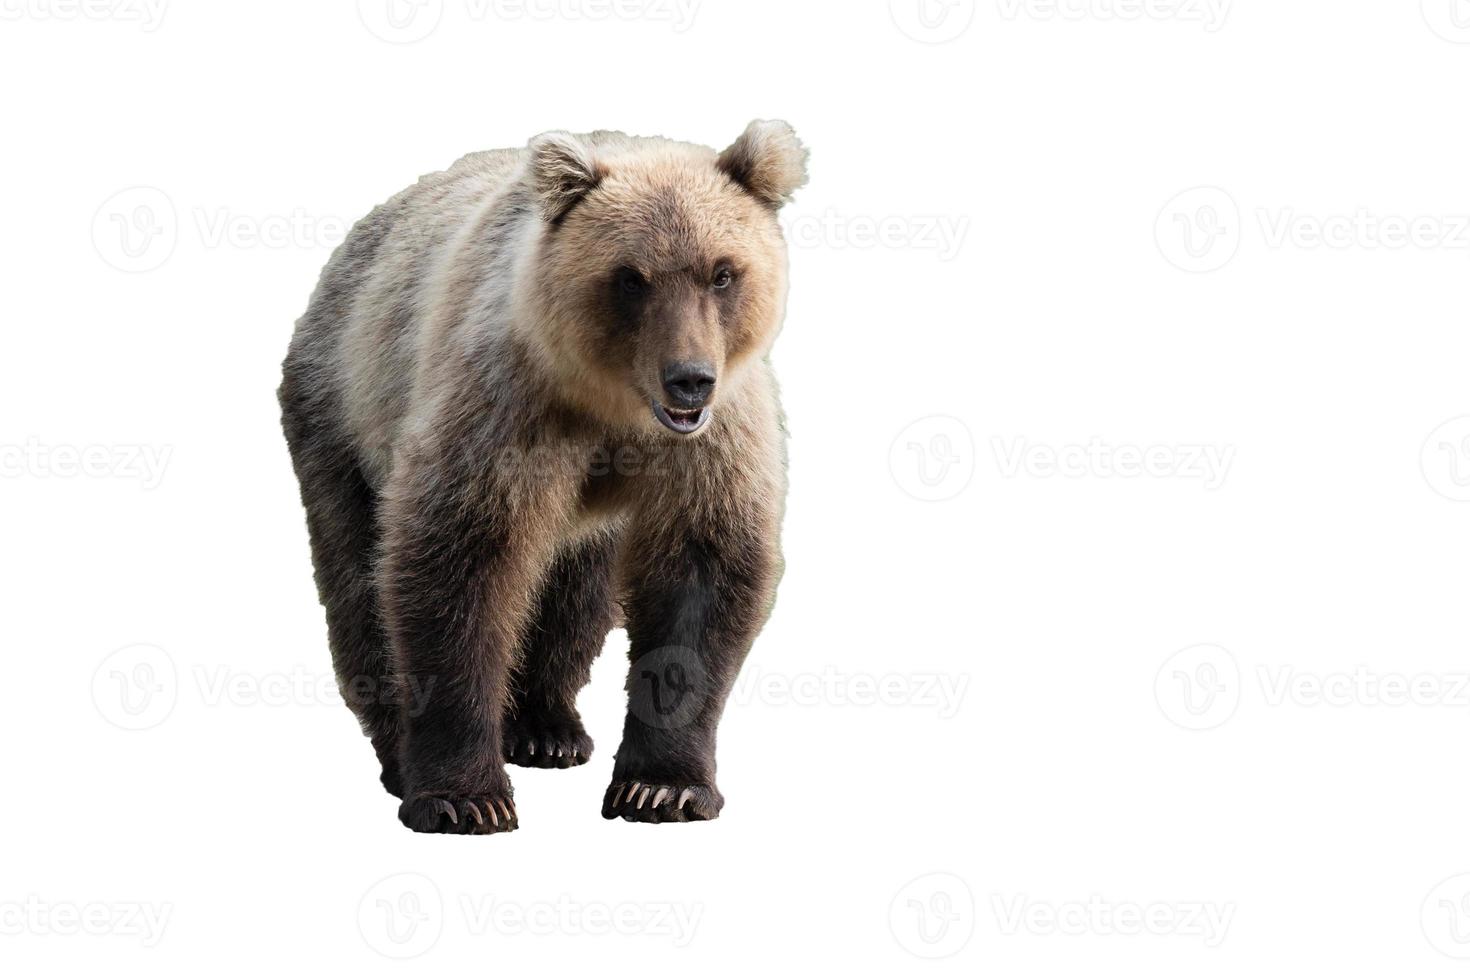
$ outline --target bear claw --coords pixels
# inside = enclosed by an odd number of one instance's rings
[[[400,820],[413,831],[423,833],[469,834],[478,835],[512,831],[518,828],[518,819],[512,799],[507,795],[480,794],[475,796],[418,796],[404,802],[399,809]]]
[[[567,768],[585,763],[590,759],[593,746],[592,740],[577,722],[547,727],[513,725],[503,740],[506,763],[532,768]]]
[[[664,784],[639,781],[614,781],[606,793],[602,812],[603,818],[612,819],[620,817],[626,821],[651,823],[704,821],[717,818],[724,801],[717,789],[708,784]]]

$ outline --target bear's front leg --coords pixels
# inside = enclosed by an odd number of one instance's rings
[[[502,753],[502,723],[518,637],[531,607],[533,586],[540,572],[536,549],[523,530],[536,522],[511,506],[512,495],[455,479],[453,474],[405,475],[389,498],[391,502],[381,574],[382,604],[401,691],[403,737],[399,748],[405,791],[399,815],[404,825],[420,833],[489,834],[517,829],[518,820]],[[470,487],[478,487],[474,499],[464,497]]]
[[[629,703],[621,746],[617,751],[612,782],[604,797],[603,817],[650,823],[707,820],[717,818],[725,800],[715,784],[716,727],[740,666],[769,611],[777,575],[776,523],[775,516],[754,509],[738,516],[726,512],[725,521],[705,524],[665,523],[668,514],[659,515],[630,541],[626,604],[631,663],[628,681]]]

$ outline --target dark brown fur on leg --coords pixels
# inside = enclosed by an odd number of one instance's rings
[[[523,645],[514,682],[513,703],[505,724],[505,756],[514,765],[543,768],[566,768],[587,762],[594,746],[583,726],[576,705],[577,695],[590,679],[590,668],[614,623],[611,571],[616,549],[616,537],[605,531],[567,546],[556,558],[540,586],[537,610]]]
[[[339,413],[319,389],[306,382],[304,368],[289,366],[279,393],[283,414],[283,423],[305,506],[319,597],[326,611],[328,638],[340,691],[373,744],[382,768],[382,781],[387,791],[401,798],[403,791],[397,756],[400,714],[390,677],[391,669],[378,609],[373,567],[378,545],[377,502],[344,435],[337,430],[334,420]]]
[[[484,834],[516,829],[518,820],[504,763],[504,717],[510,705],[510,680],[535,600],[535,591],[552,559],[551,546],[575,491],[574,464],[508,462],[501,449],[514,427],[457,428],[449,417],[434,428],[433,443],[402,454],[385,495],[383,556],[380,579],[382,609],[398,674],[416,693],[415,711],[403,710],[402,762],[406,792],[399,819],[416,832]],[[492,401],[478,411],[492,417],[498,410]]]
[[[496,593],[495,580],[511,571],[504,528],[487,514],[465,513],[452,498],[435,499],[430,490],[424,499],[408,498],[387,537],[383,573],[383,599],[398,667],[406,682],[427,693],[412,718],[405,710],[402,750],[406,791],[399,815],[404,824],[418,832],[491,833],[516,828],[510,783],[501,761],[501,718],[513,650],[508,645],[499,618],[511,612],[489,599]],[[427,486],[432,480],[405,481]]]
[[[602,808],[603,817],[655,823],[715,819],[725,802],[715,783],[716,728],[735,677],[767,613],[776,575],[774,547],[745,526],[700,529],[664,526],[635,543],[631,549],[628,627],[630,639],[629,708],[610,786]]]

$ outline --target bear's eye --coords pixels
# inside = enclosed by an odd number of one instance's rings
[[[615,283],[618,293],[627,298],[635,298],[643,295],[648,287],[648,283],[638,271],[625,267],[618,270],[615,274]]]
[[[721,290],[726,288],[733,282],[734,276],[733,270],[727,266],[721,266],[716,271],[711,284],[714,289]]]

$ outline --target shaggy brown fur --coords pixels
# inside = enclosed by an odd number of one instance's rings
[[[780,565],[778,534],[786,480],[780,414],[767,355],[784,315],[787,255],[774,212],[805,179],[805,152],[785,123],[756,122],[726,151],[614,133],[544,134],[522,149],[472,154],[387,201],[358,223],[329,263],[293,338],[280,391],[284,425],[301,488],[338,681],[380,757],[385,787],[402,798],[400,819],[417,832],[487,833],[515,829],[518,820],[504,763],[560,768],[585,762],[592,749],[574,701],[620,612],[630,636],[629,710],[602,814],[649,822],[712,819],[724,803],[715,783],[715,731],[734,678],[773,601]]]

